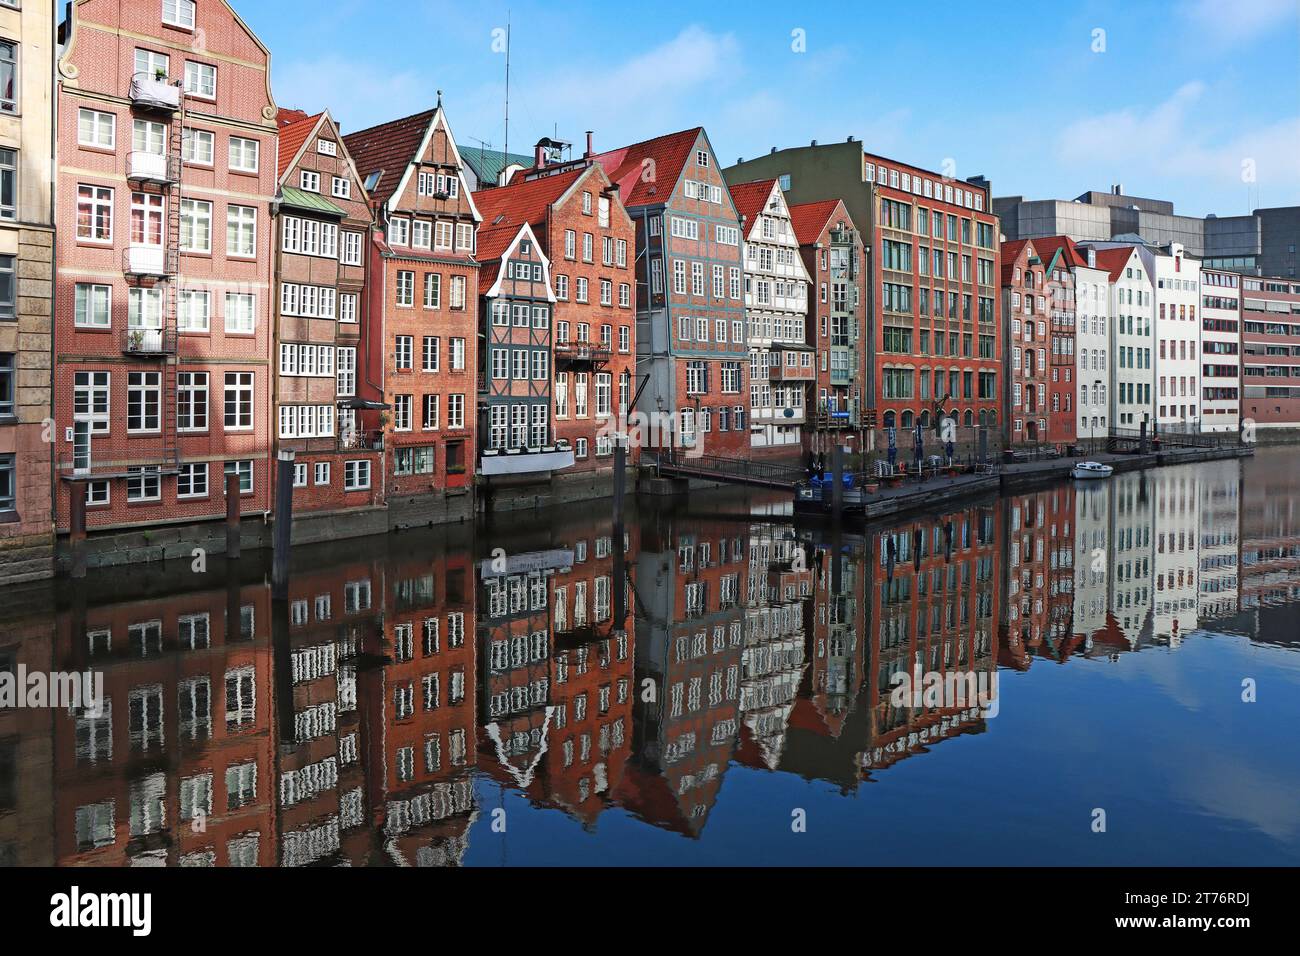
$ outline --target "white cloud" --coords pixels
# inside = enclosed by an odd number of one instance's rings
[[[1056,156],[1062,167],[1086,170],[1091,174],[1115,174],[1117,182],[1156,182],[1177,179],[1211,195],[1247,185],[1243,177],[1243,164],[1252,162],[1256,182],[1266,194],[1280,201],[1300,179],[1300,119],[1289,118],[1244,131],[1233,117],[1205,104],[1210,89],[1201,81],[1188,82],[1150,110],[1131,107],[1077,120],[1062,129],[1056,139]]]
[[[1288,21],[1294,26],[1300,9],[1295,0],[1236,0],[1229,5],[1220,0],[1192,0],[1187,7],[1187,15],[1191,24],[1206,40],[1219,47],[1232,46],[1252,40],[1264,33]]]
[[[433,107],[437,91],[431,89],[427,77],[415,71],[394,71],[391,67],[333,56],[307,61],[293,61],[272,66],[275,101],[279,107],[302,109],[312,114],[327,107],[346,133]]]

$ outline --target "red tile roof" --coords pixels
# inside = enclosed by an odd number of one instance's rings
[[[1087,256],[1078,247],[1072,239],[1067,236],[1053,236],[1033,240],[1036,247],[1045,264],[1050,266],[1051,262],[1059,253],[1067,268],[1087,267]]]
[[[1023,249],[1037,240],[1013,240],[1001,244],[1000,252],[1001,274],[1001,284],[1005,286],[1011,283],[1016,263]],[[1030,256],[1034,255],[1035,250],[1031,249]]]
[[[792,224],[799,245],[811,245],[818,241],[830,220],[843,205],[839,198],[789,206]],[[845,208],[842,213],[845,219],[850,219]]]
[[[474,202],[481,215],[484,229],[497,225],[530,223],[541,237],[540,227],[544,222],[547,210],[574,183],[589,171],[589,167],[579,167],[569,171],[526,181],[515,179],[508,185],[478,191],[473,194]],[[480,239],[480,259],[482,259]]]
[[[364,182],[375,171],[383,171],[378,184],[368,192],[373,201],[380,203],[387,201],[397,189],[407,166],[411,163],[437,111],[428,110],[423,112],[346,135],[344,141]]]
[[[1134,249],[1131,245],[1097,250],[1097,261],[1098,267],[1109,271],[1112,281],[1118,280],[1127,266]]]
[[[758,215],[763,211],[775,185],[775,178],[730,185],[730,193],[738,215],[744,220],[746,234],[756,221]]]
[[[612,182],[619,187],[621,199],[625,207],[629,207],[667,202],[702,132],[702,127],[695,127],[596,155],[592,159],[602,165]],[[654,177],[645,177],[646,159],[653,162]]]
[[[289,167],[305,140],[309,136],[323,114],[308,115],[302,110],[280,109],[277,115],[277,122],[279,129],[278,166],[277,174],[282,177]]]
[[[481,265],[479,272],[479,293],[484,294],[494,285],[500,270],[501,258],[524,226],[521,222],[496,226],[487,225],[480,228],[477,235],[476,258]]]

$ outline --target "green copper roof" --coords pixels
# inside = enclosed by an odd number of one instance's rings
[[[347,216],[345,211],[322,196],[318,194],[285,185],[281,190],[281,196],[283,204],[304,210],[342,217]]]
[[[531,168],[535,158],[531,155],[505,152],[472,145],[461,148],[461,158],[474,172],[481,186],[494,186],[501,171],[508,165],[517,164],[525,168]]]

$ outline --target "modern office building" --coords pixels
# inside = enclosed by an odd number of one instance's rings
[[[1242,279],[1242,418],[1252,423],[1255,429],[1300,429],[1300,282],[1274,278],[1247,278]]]
[[[1109,192],[1089,191],[1072,200],[1028,200],[1021,196],[994,197],[992,209],[1001,219],[1003,232],[1007,240],[1067,235],[1079,242],[1136,237],[1157,247],[1180,243],[1188,256],[1203,260],[1207,267],[1248,274],[1295,277],[1300,260],[1295,246],[1300,232],[1300,206],[1257,209],[1248,215],[1195,217],[1175,214],[1173,202],[1125,195],[1122,185],[1113,185]]]

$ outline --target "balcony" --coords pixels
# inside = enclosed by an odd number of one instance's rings
[[[554,346],[555,363],[570,367],[584,365],[589,365],[595,368],[604,368],[612,358],[612,349],[608,347],[597,346],[587,342],[578,342],[574,343],[559,343]]]
[[[147,357],[173,355],[177,353],[177,332],[173,329],[129,327],[124,330],[122,350],[124,354],[141,357]]]
[[[175,162],[169,156],[146,151],[135,150],[128,154],[127,178],[132,181],[163,184],[171,184],[179,181],[179,171]]]
[[[133,105],[145,109],[169,111],[179,110],[181,93],[179,86],[168,81],[166,77],[137,72],[132,78],[129,93],[129,97]]]
[[[130,244],[124,252],[123,261],[123,268],[126,275],[134,277],[165,277],[171,274],[171,263],[165,247],[160,245]]]
[[[382,451],[384,447],[384,433],[379,430],[371,431],[345,430],[340,433],[337,443],[337,450],[342,451]]]
[[[534,448],[487,449],[483,451],[480,459],[479,474],[490,476],[528,474],[561,470],[571,467],[575,462],[574,451],[569,446],[557,444]]]

